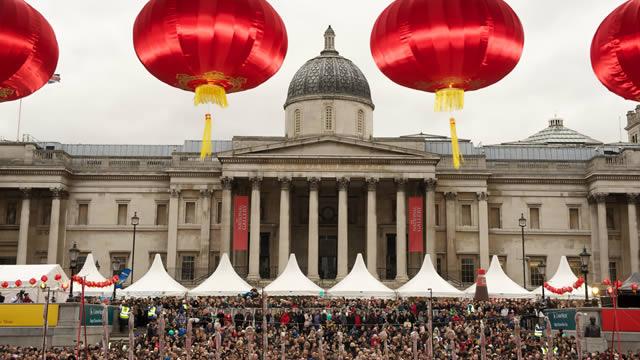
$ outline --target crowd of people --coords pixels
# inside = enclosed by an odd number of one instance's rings
[[[111,337],[108,357],[104,357],[102,344],[90,344],[88,349],[80,348],[80,358],[99,359],[126,359],[129,355],[128,329],[129,317],[133,317],[135,342],[132,349],[136,359],[161,359],[187,359],[187,350],[191,359],[251,359],[262,359],[265,354],[267,359],[396,359],[427,359],[429,347],[429,299],[404,300],[301,298],[269,298],[264,305],[258,293],[251,292],[243,296],[222,298],[214,297],[188,299],[178,298],[158,298],[126,299],[114,304],[119,323]],[[543,359],[549,350],[555,359],[577,359],[576,338],[560,332],[554,335],[551,342],[536,328],[540,318],[538,301],[497,299],[484,302],[461,299],[434,299],[432,303],[432,348],[435,359],[482,359],[482,342],[484,341],[487,359],[517,359],[517,347],[521,347],[523,359]],[[0,359],[41,359],[40,349],[0,346]],[[78,359],[75,349],[51,349],[47,358],[65,360]],[[584,359],[610,359],[606,351],[601,353],[585,354]],[[640,353],[615,354],[617,359],[640,359]],[[574,307],[581,304],[563,302],[550,302],[550,307]],[[522,325],[519,340],[516,334],[517,323]],[[266,323],[267,349],[263,346]],[[186,333],[191,326],[191,337]]]

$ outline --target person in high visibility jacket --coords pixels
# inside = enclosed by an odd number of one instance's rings
[[[147,319],[150,320],[156,320],[157,318],[157,309],[155,305],[151,305],[148,309],[147,314]]]
[[[123,304],[120,305],[119,322],[119,328],[120,332],[123,332],[125,327],[128,327],[128,322],[131,311],[130,307],[123,303]]]
[[[542,354],[545,355],[547,354],[548,350],[545,346],[542,346],[541,351],[542,349]],[[554,346],[552,350],[554,355],[557,355],[558,353],[558,347]]]
[[[534,336],[540,338],[543,336],[543,332],[544,328],[542,325],[536,323],[534,331]]]

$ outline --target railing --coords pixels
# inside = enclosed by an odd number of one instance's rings
[[[628,163],[626,157],[623,155],[616,155],[614,156],[600,156],[593,159],[591,161],[589,164],[589,169],[622,169],[627,167]]]

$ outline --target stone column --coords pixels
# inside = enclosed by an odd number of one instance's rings
[[[278,273],[281,274],[285,268],[287,264],[290,251],[290,194],[291,178],[280,178],[281,189],[280,198],[280,211],[279,234],[278,263]]]
[[[478,214],[479,222],[478,220],[479,232],[479,245],[480,265],[482,269],[488,269],[490,264],[489,253],[489,235],[488,212],[488,206],[487,202],[488,198],[488,194],[485,192],[481,192],[477,194],[478,204]]]
[[[309,186],[309,209],[308,218],[309,222],[308,233],[308,259],[307,263],[308,267],[307,274],[309,279],[315,281],[319,280],[318,264],[319,258],[319,212],[319,191],[320,179],[316,178],[308,178]]]
[[[47,260],[48,264],[57,264],[58,262],[57,256],[58,250],[59,233],[60,215],[60,210],[61,200],[63,189],[59,188],[50,189],[52,193],[52,199],[50,221],[49,235],[48,248],[48,253]]]
[[[227,253],[230,258],[232,254],[231,249],[231,222],[232,200],[232,194],[233,178],[229,177],[221,177],[222,190],[221,223],[221,232],[220,255]]]
[[[367,267],[369,271],[374,277],[378,278],[377,267],[377,185],[379,180],[376,178],[369,178],[366,180],[368,189],[367,198],[367,220],[366,239]]]
[[[457,193],[453,192],[445,192],[446,206],[446,240],[447,274],[449,279],[458,280],[459,276],[457,269],[456,236],[456,205]]]
[[[406,205],[406,192],[405,190],[407,179],[400,178],[396,180],[397,187],[396,200],[396,248],[396,282],[404,282],[408,280],[407,271],[407,225],[406,216],[407,212]]]
[[[181,189],[174,187],[169,190],[170,194],[168,223],[167,258],[167,264],[166,264],[169,274],[175,277],[177,264],[177,244],[178,232],[179,202]]]
[[[426,201],[425,217],[426,239],[425,249],[427,254],[429,254],[434,265],[437,263],[436,244],[436,215],[437,217],[435,206],[435,191],[437,183],[436,179],[428,178],[430,179],[425,179]]]
[[[596,193],[594,196],[597,203],[598,225],[598,232],[600,255],[600,274],[602,278],[609,278],[609,264],[608,237],[608,233],[606,217],[606,199],[609,194],[603,193]]]
[[[600,275],[600,255],[598,233],[599,233],[598,220],[598,216],[597,203],[595,199],[592,195],[589,195],[588,198],[590,213],[591,233],[591,267],[590,274],[592,279],[593,279],[592,283],[598,282],[603,278],[601,273]]]
[[[639,246],[637,216],[637,212],[636,205],[640,194],[635,193],[631,194],[627,194],[628,198],[628,213],[629,235],[630,270],[631,274],[632,273],[640,271],[639,262]]]
[[[209,274],[210,244],[211,214],[211,198],[212,192],[208,189],[200,189],[201,208],[202,206],[201,221],[200,249],[198,265],[202,273],[200,274],[205,276]]]
[[[250,178],[252,189],[251,195],[250,232],[249,267],[248,279],[253,281],[260,280],[259,266],[260,246],[260,207],[261,185],[262,178],[258,177]]]
[[[17,251],[17,264],[22,265],[27,263],[27,255],[28,237],[30,214],[30,203],[32,188],[21,188],[22,195],[22,199],[20,219],[19,235]]]
[[[344,177],[337,180],[338,186],[338,244],[337,248],[338,252],[337,267],[337,280],[343,279],[348,273],[348,195],[349,179]]]

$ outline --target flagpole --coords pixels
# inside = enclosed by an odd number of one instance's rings
[[[22,99],[20,99],[19,102],[18,116],[17,129],[16,138],[16,142],[20,142],[20,132],[21,122],[22,104]]]

